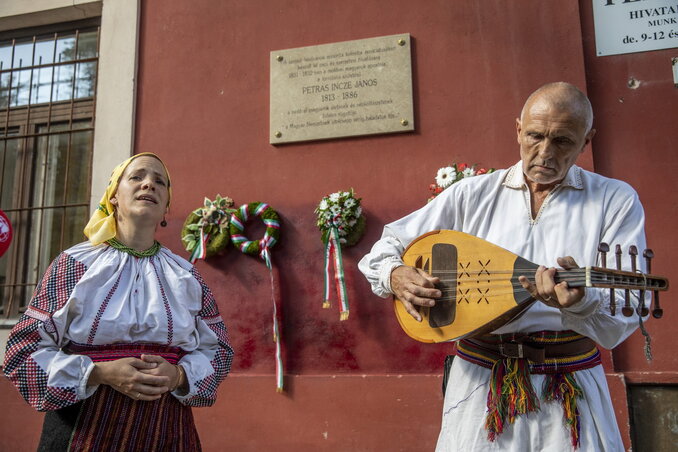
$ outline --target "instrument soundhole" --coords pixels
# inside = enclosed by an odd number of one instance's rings
[[[454,322],[456,313],[456,301],[457,279],[456,275],[457,265],[457,249],[454,245],[442,243],[432,245],[431,268],[431,275],[440,278],[440,283],[436,286],[442,293],[442,297],[437,300],[435,306],[431,307],[429,313],[429,325],[434,328],[450,325]]]

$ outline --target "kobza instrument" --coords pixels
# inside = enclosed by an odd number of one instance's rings
[[[403,255],[404,264],[420,269],[441,280],[437,287],[443,293],[432,308],[416,306],[422,318],[421,322],[416,321],[405,309],[402,303],[396,299],[394,304],[397,318],[405,332],[416,340],[429,343],[449,341],[488,333],[513,320],[527,309],[536,299],[522,287],[518,279],[521,274],[533,281],[538,265],[484,240],[462,232],[447,230],[436,230],[420,236],[408,246]],[[650,310],[645,305],[644,291],[653,291],[653,317],[660,318],[663,312],[660,306],[658,292],[668,290],[667,278],[636,272],[636,257],[639,253],[634,245],[629,250],[633,271],[621,271],[622,250],[618,244],[615,250],[617,269],[606,269],[606,255],[609,250],[609,244],[601,243],[598,249],[603,267],[589,267],[557,271],[555,282],[566,281],[570,287],[594,287],[610,289],[610,308],[613,316],[616,312],[615,289],[626,289],[622,311],[624,316],[632,316],[634,311],[630,301],[630,290],[640,290],[640,304],[636,310],[645,317]],[[651,271],[652,250],[646,249],[643,254],[648,272]]]

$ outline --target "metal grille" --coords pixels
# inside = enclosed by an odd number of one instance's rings
[[[10,39],[0,40],[0,207],[9,217],[14,229],[13,242],[5,255],[0,258],[0,318],[13,318],[24,310],[36,285],[49,264],[60,251],[84,239],[82,231],[88,218],[89,206],[99,41],[99,27],[88,24],[68,24],[68,29],[55,29],[26,36],[19,33]]]

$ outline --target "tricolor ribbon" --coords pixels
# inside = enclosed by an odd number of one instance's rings
[[[273,310],[273,339],[276,349],[275,355],[276,359],[276,392],[284,392],[284,371],[283,367],[281,339],[277,310],[277,304],[275,294],[275,282],[271,257],[270,249],[276,242],[275,238],[266,233],[263,238],[258,242],[260,250],[259,256],[263,259],[269,271],[271,286],[271,290]],[[231,218],[231,224],[235,225],[240,231],[244,231],[246,223],[249,217],[248,209],[248,205],[243,205],[239,208],[242,221],[234,214]],[[243,252],[252,242],[247,239],[243,234],[231,234],[231,241]],[[278,221],[274,219],[263,219],[265,226],[279,229],[280,225]],[[270,206],[262,202],[252,214],[258,216]]]
[[[341,251],[341,246],[339,240],[339,232],[337,227],[332,225],[329,230],[325,251],[325,268],[323,308],[330,308],[330,288],[332,276],[331,275],[331,262],[334,262],[335,271],[334,276],[338,298],[340,302],[340,320],[346,320],[349,316],[349,309],[347,291],[345,281],[345,276]]]
[[[267,265],[269,269],[273,309],[273,339],[275,343],[276,350],[275,354],[276,360],[276,392],[280,393],[284,391],[284,382],[283,378],[284,373],[282,357],[282,353],[281,340],[277,312],[277,305],[275,297],[275,288],[272,266],[269,258]]]
[[[209,239],[210,235],[209,234],[205,234],[203,229],[201,226],[200,231],[200,237],[193,250],[189,259],[190,263],[194,263],[198,259],[205,259],[207,254],[207,243]]]

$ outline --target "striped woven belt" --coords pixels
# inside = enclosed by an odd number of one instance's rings
[[[90,357],[94,362],[111,361],[128,357],[140,358],[141,354],[150,354],[160,356],[172,364],[177,364],[180,359],[184,356],[185,352],[179,347],[148,343],[124,343],[97,345],[80,344],[71,342],[64,349],[65,353],[83,355]]]
[[[546,374],[577,371],[594,367],[601,363],[600,354],[594,341],[571,330],[566,331],[544,331],[533,333],[518,333],[498,335],[488,335],[458,341],[456,355],[465,360],[489,369],[499,360],[505,358],[524,358],[528,360],[531,374]]]

